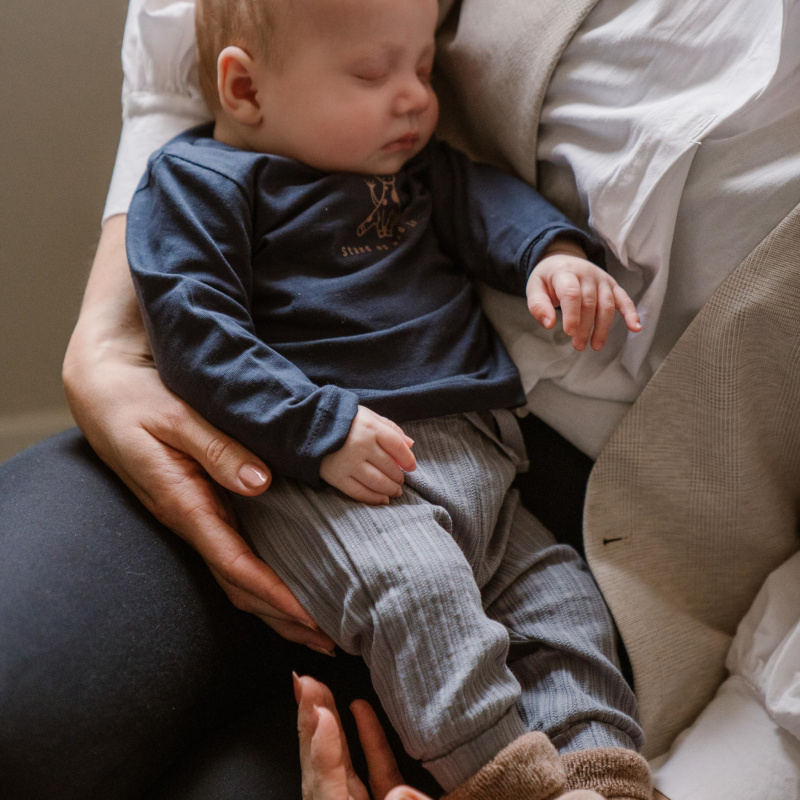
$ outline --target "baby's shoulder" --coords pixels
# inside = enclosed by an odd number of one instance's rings
[[[228,146],[214,139],[212,135],[213,128],[207,125],[192,129],[174,138],[153,155],[151,162],[153,170],[164,171],[178,179],[182,177],[203,183],[218,184],[220,180],[231,182],[244,187],[252,184],[253,175],[263,168],[261,162],[268,158],[262,154],[251,152]]]

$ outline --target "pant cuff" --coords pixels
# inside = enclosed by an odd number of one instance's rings
[[[551,740],[558,751],[562,754],[598,748],[617,747],[638,752],[638,747],[633,739],[623,731],[612,725],[596,721],[591,721],[574,725],[567,729],[551,735]]]
[[[516,708],[511,708],[496,724],[473,739],[459,746],[444,756],[422,763],[447,793],[451,791],[476,773],[508,745],[526,733],[524,725]]]

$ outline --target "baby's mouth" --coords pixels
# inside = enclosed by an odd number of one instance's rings
[[[387,144],[384,149],[392,152],[413,149],[419,140],[419,134],[415,132],[411,132]]]

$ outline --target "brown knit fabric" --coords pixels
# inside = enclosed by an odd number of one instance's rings
[[[547,736],[539,732],[532,732],[520,737],[505,748],[478,772],[441,800],[554,800],[562,795],[566,788],[565,772],[557,752]]]
[[[634,751],[622,748],[598,748],[563,754],[561,760],[566,776],[566,786],[567,790],[587,789],[595,791],[608,800],[652,800],[652,782],[648,763],[643,757]]]

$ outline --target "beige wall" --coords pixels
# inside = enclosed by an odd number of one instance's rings
[[[119,134],[121,73],[119,52],[128,0],[23,0],[0,0],[0,229],[0,460],[39,437],[71,424],[60,384],[60,363],[74,321],[99,230],[99,222]]]

